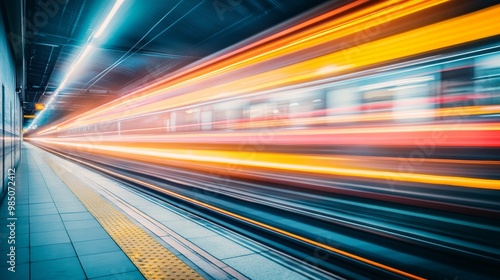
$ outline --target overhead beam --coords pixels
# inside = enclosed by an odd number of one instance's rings
[[[162,52],[146,50],[134,48],[132,49],[120,47],[97,47],[96,49],[100,50],[118,52],[124,53],[128,52],[141,55],[158,57],[174,59],[199,59],[203,57],[169,53],[167,52]],[[32,44],[50,47],[61,47],[82,48],[83,45],[85,45],[84,42],[78,42],[70,38],[65,37],[61,36],[57,36],[50,34],[46,33],[42,33],[42,38],[54,37],[58,40],[62,40],[59,44],[57,41],[51,40],[45,40],[33,39],[29,42]],[[67,43],[73,41],[73,43]]]

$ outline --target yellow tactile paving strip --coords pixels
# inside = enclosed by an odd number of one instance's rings
[[[191,279],[203,279],[199,274],[174,255],[121,212],[79,178],[67,170],[65,171],[52,160],[47,157],[43,158],[54,171],[77,197],[127,255],[140,271],[146,279],[182,279],[186,280]]]

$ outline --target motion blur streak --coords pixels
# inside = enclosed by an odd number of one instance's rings
[[[345,145],[368,146],[406,146],[425,145],[455,147],[465,146],[478,147],[486,146],[495,147],[500,147],[500,123],[449,123],[443,124],[405,126],[386,126],[374,127],[366,126],[330,129],[286,130],[268,131],[261,131],[257,133],[266,133],[272,136],[259,135],[258,145],[277,145],[281,144],[310,146],[317,145]],[[53,140],[73,142],[80,142],[82,137],[95,137],[100,142],[122,142],[149,143],[153,142],[164,143],[197,143],[202,138],[204,143],[229,143],[233,144],[244,143],[255,138],[255,132],[232,132],[204,133],[143,135],[149,131],[153,133],[165,127],[160,128],[121,130],[120,133],[135,132],[142,133],[138,135],[116,135],[116,131],[79,134],[75,134],[71,137],[49,138],[32,138],[45,141]]]
[[[235,219],[222,222],[234,229],[243,222],[242,232],[302,259],[311,259],[319,266],[351,279],[385,279],[402,277],[440,279],[491,279],[500,263],[499,219],[500,215],[500,53],[500,6],[497,1],[353,1],[344,6],[308,14],[161,78],[114,101],[40,131],[29,132],[25,139],[42,148],[61,154],[138,185],[140,190],[151,189]],[[245,231],[248,223],[266,229],[258,233]]]
[[[208,151],[198,150],[194,151],[162,149],[135,148],[85,144],[81,143],[75,144],[63,142],[49,141],[41,139],[33,139],[36,141],[42,141],[46,143],[80,148],[92,150],[96,153],[117,157],[124,157],[136,160],[146,160],[156,158],[162,159],[177,160],[184,162],[192,161],[206,163],[223,163],[241,166],[250,166],[264,168],[288,170],[292,171],[349,176],[372,178],[378,179],[395,178],[402,181],[458,186],[475,188],[496,189],[500,189],[499,181],[461,177],[443,176],[436,176],[424,174],[417,174],[397,172],[381,171],[365,169],[349,169],[338,164],[339,158],[326,156],[316,156],[285,154],[240,152],[228,151]],[[197,167],[189,164],[193,168]],[[173,164],[172,160],[168,163]]]

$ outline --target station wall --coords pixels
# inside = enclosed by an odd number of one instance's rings
[[[3,197],[8,190],[9,186],[13,186],[12,184],[8,184],[9,180],[9,175],[15,174],[15,170],[20,158],[22,135],[22,111],[19,97],[16,91],[16,74],[13,52],[8,40],[5,16],[0,9],[0,84],[1,96],[0,100],[1,120],[0,125],[1,137],[0,146],[2,157],[0,161],[0,166],[2,182],[0,192],[0,197]]]

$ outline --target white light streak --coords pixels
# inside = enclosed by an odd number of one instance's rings
[[[100,37],[103,32],[107,26],[110,22],[113,17],[116,13],[119,8],[124,1],[125,0],[117,0],[114,5],[112,9],[104,21],[101,26],[98,30],[94,35],[94,39]]]

